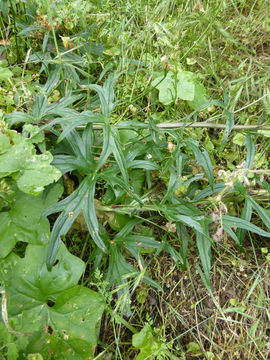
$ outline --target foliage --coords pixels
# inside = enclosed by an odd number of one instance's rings
[[[93,356],[93,350],[97,343],[96,332],[104,307],[102,297],[91,290],[76,284],[84,271],[84,263],[78,258],[70,254],[62,244],[58,253],[58,262],[50,273],[46,268],[46,246],[36,245],[28,245],[24,259],[12,253],[7,257],[1,267],[1,277],[9,300],[8,321],[16,340],[17,336],[25,336],[26,340],[15,349],[23,354],[29,351],[36,351],[47,358],[51,355],[58,356],[66,352],[70,358]]]
[[[258,86],[250,70],[257,66],[259,75],[267,71],[257,60],[247,65],[252,52],[247,37],[234,40],[238,28],[229,20],[223,28],[220,13],[233,13],[232,8],[248,21],[246,2],[188,1],[184,4],[176,1],[119,3],[114,9],[114,2],[50,0],[9,1],[1,0],[0,5],[1,20],[0,65],[0,99],[3,104],[0,127],[0,275],[2,302],[0,329],[0,348],[5,358],[84,359],[95,357],[102,314],[111,315],[111,324],[123,324],[133,332],[132,346],[140,351],[136,359],[175,358],[174,351],[179,355],[214,357],[212,350],[204,352],[200,342],[187,340],[187,350],[178,349],[147,322],[139,333],[125,318],[136,311],[132,302],[137,289],[142,287],[145,300],[148,295],[145,288],[162,295],[163,291],[153,267],[165,253],[181,274],[190,273],[190,253],[196,258],[194,266],[223,320],[232,307],[222,310],[212,292],[215,256],[223,243],[229,247],[232,239],[240,251],[245,252],[247,240],[255,237],[263,241],[270,237],[268,152],[269,148],[267,122],[269,96],[267,86]],[[93,283],[93,273],[105,274],[103,286]],[[234,61],[241,76],[229,71]],[[235,45],[242,56],[231,58]],[[71,234],[75,230],[79,232],[75,245]],[[241,132],[232,135],[236,124],[241,127]],[[220,48],[226,60],[221,65]],[[264,35],[268,24],[259,27]],[[97,286],[99,293],[93,291],[92,286]],[[248,128],[247,122],[258,127]],[[261,299],[257,307],[264,307]],[[244,55],[246,60],[237,64]]]
[[[170,104],[178,99],[187,101],[190,108],[194,110],[209,102],[208,101],[205,89],[197,80],[195,76],[192,72],[186,71],[178,71],[175,75],[172,71],[168,71],[165,76],[159,72],[154,75],[154,80],[151,85],[155,87],[159,90],[159,101],[165,105],[169,105]]]
[[[45,186],[59,179],[61,175],[60,171],[49,164],[54,160],[50,152],[46,151],[39,155],[36,154],[34,143],[39,143],[44,142],[44,138],[43,134],[39,134],[39,129],[36,127],[29,124],[24,127],[22,135],[16,131],[7,129],[6,125],[2,123],[0,138],[0,165],[1,167],[0,178],[11,177],[16,180],[17,185],[20,190],[26,193],[35,195],[41,193],[44,189]]]

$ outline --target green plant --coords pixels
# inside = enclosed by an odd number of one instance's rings
[[[84,262],[69,253],[63,244],[58,252],[57,263],[50,273],[46,268],[46,245],[28,245],[23,259],[12,253],[2,263],[1,269],[2,297],[2,316],[6,327],[2,326],[0,340],[4,342],[4,349],[8,340],[7,352],[12,344],[14,352],[23,356],[30,352],[37,352],[47,359],[51,357],[61,357],[65,352],[70,357],[76,357],[85,358],[93,355],[97,340],[96,334],[104,307],[103,298],[93,291],[77,284],[84,270]],[[7,314],[7,298],[9,305]]]
[[[146,323],[142,330],[138,333],[133,335],[132,340],[132,345],[136,348],[140,350],[139,356],[136,356],[136,360],[153,359],[170,359],[175,360],[179,358],[170,353],[170,345],[163,342],[155,336],[154,337],[153,331],[150,324]]]
[[[0,353],[7,359],[93,358],[98,339],[100,320],[106,304],[97,358],[173,358],[177,357],[234,358],[268,358],[265,319],[269,319],[267,304],[269,216],[268,126],[269,100],[267,67],[269,28],[266,6],[263,1],[186,1],[164,0],[158,4],[154,1],[101,2],[55,0],[2,1],[0,25],[0,98],[2,106],[0,137],[0,245],[2,313],[0,325]],[[77,313],[67,311],[71,304],[76,305]],[[123,327],[133,332],[133,347],[130,334]],[[97,287],[99,295],[88,288]],[[138,333],[136,329],[138,324],[144,328]]]

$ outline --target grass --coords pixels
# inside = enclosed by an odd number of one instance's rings
[[[133,315],[129,321],[133,324],[144,326],[146,319],[156,331],[157,335],[178,358],[187,359],[195,357],[201,359],[267,359],[270,353],[269,338],[269,260],[261,256],[258,264],[255,248],[247,247],[247,252],[253,253],[255,261],[251,262],[248,256],[236,254],[235,249],[229,243],[220,247],[218,255],[216,254],[211,277],[213,298],[202,283],[200,275],[195,269],[195,264],[198,260],[195,254],[190,256],[188,270],[183,273],[172,263],[170,258],[162,256],[151,266],[153,278],[164,288],[161,293],[142,285],[135,291],[133,303]],[[134,358],[134,354],[130,347],[130,337],[127,333],[127,329],[119,325],[111,332],[111,325],[107,324],[102,337],[104,343],[116,344],[116,353],[107,358],[120,358],[125,359]],[[196,349],[197,353],[187,352],[191,343],[197,343]],[[124,340],[127,335],[128,341]]]
[[[157,101],[157,94],[149,89],[156,69],[182,69],[194,72],[206,88],[210,98],[221,100],[228,98],[228,109],[235,115],[235,124],[242,125],[268,124],[270,111],[269,82],[270,46],[270,4],[262,0],[185,0],[164,0],[159,2],[151,0],[121,1],[99,1],[90,4],[91,15],[85,21],[94,25],[93,33],[98,42],[106,44],[105,56],[97,61],[89,52],[80,53],[81,39],[75,24],[73,29],[64,28],[69,38],[79,48],[78,52],[87,65],[84,85],[103,71],[116,70],[121,72],[115,91],[118,100],[113,117],[114,124],[124,120],[136,120],[144,122],[146,117],[154,115],[164,122],[184,121],[189,111],[183,104],[173,104],[167,108]],[[270,300],[269,283],[270,249],[268,241],[258,236],[246,236],[242,254],[225,235],[215,243],[211,276],[211,290],[204,285],[196,265],[199,261],[196,245],[192,244],[188,257],[188,266],[185,271],[163,252],[157,256],[151,253],[146,255],[145,261],[149,275],[161,286],[162,292],[142,283],[136,284],[129,279],[134,289],[131,298],[131,313],[128,317],[121,310],[121,300],[107,290],[102,277],[93,277],[93,247],[89,242],[89,237],[77,222],[77,226],[65,238],[71,252],[87,262],[84,284],[104,292],[108,299],[107,312],[102,319],[100,341],[95,359],[134,359],[139,351],[132,346],[132,329],[142,329],[146,322],[152,327],[155,340],[165,349],[157,359],[214,359],[222,360],[243,359],[265,360],[270,358]],[[215,166],[216,176],[219,169],[232,170],[243,160],[243,148],[232,135],[223,153],[215,151],[222,141],[223,133],[216,129],[185,129],[190,137],[203,142],[208,151]],[[10,61],[12,68],[19,66],[32,74],[36,68],[31,69],[31,58],[20,64],[22,48],[29,48],[29,41],[11,37],[12,47],[6,47],[6,59]],[[258,160],[263,159],[258,168],[268,168],[269,134],[265,132],[254,137]],[[225,124],[227,119],[217,106],[198,114],[202,120]],[[78,109],[90,109],[94,99],[90,91],[78,86],[74,92],[88,91],[86,104],[76,103]],[[27,100],[27,93],[20,90],[21,83],[17,81],[14,86],[21,92],[20,102],[12,104],[12,110],[21,108]],[[269,212],[269,194],[257,194],[259,203]],[[166,225],[158,222],[155,228],[147,222],[142,225],[150,227],[157,237],[164,233],[158,230]],[[62,49],[55,47],[61,67],[61,77],[64,77]],[[38,79],[29,79],[35,91],[35,81],[42,85],[48,74],[44,74]],[[241,207],[230,201],[231,209],[238,216],[241,212]],[[1,31],[2,38],[7,41],[7,24]],[[179,249],[176,237],[172,234],[169,240]],[[83,12],[78,9],[78,19],[83,23]],[[253,223],[262,225],[260,220],[253,215]],[[136,260],[128,258],[129,263],[136,265]],[[107,260],[103,260],[103,268],[107,266]],[[80,242],[86,238],[83,249]],[[7,103],[4,109],[10,113]],[[51,24],[53,14],[49,14]]]
[[[270,50],[268,41],[270,28],[268,16],[269,6],[261,1],[187,1],[137,2],[117,3],[111,2],[105,12],[111,13],[105,20],[104,33],[113,36],[111,44],[120,46],[119,67],[124,70],[129,58],[147,62],[149,71],[147,75],[141,74],[138,67],[133,73],[132,81],[127,69],[123,81],[128,87],[117,89],[117,98],[122,99],[119,105],[119,111],[126,117],[133,117],[125,104],[130,102],[138,108],[137,116],[143,119],[146,109],[148,113],[163,112],[148,95],[139,97],[145,92],[154,67],[161,63],[163,57],[167,56],[167,63],[176,68],[180,66],[196,73],[214,98],[222,98],[224,92],[228,93],[231,111],[235,112],[237,124],[254,124],[263,117],[268,122],[269,107],[266,96],[269,71]],[[232,312],[221,313],[202,283],[200,276],[195,269],[196,253],[189,256],[189,270],[184,273],[172,263],[170,258],[160,257],[151,266],[153,278],[164,288],[162,294],[145,287],[137,289],[137,294],[147,294],[143,304],[134,299],[133,315],[129,322],[144,325],[146,318],[150,318],[152,326],[157,328],[158,335],[168,344],[173,344],[173,348],[179,359],[192,358],[197,354],[187,353],[189,343],[194,342],[198,344],[200,349],[196,358],[205,359],[268,359],[270,354],[269,333],[269,278],[268,274],[269,262],[260,250],[260,239],[247,240],[246,255],[239,254],[227,239],[218,245],[211,278],[213,295],[221,309],[232,309]],[[123,340],[126,330],[121,327],[115,341],[124,350],[116,352],[115,358],[129,359],[134,357],[133,353],[128,352],[131,343],[124,345]],[[165,119],[177,120],[184,116],[182,109],[172,107],[165,115]],[[260,153],[267,153],[268,139],[259,137],[256,145]],[[222,123],[223,119],[217,111],[209,116],[218,120]],[[104,342],[109,337],[105,329]]]

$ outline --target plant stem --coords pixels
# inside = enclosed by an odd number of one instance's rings
[[[206,122],[192,123],[187,123],[184,127],[195,128],[207,128],[226,129],[226,124],[219,124],[209,123],[205,121]],[[270,130],[270,126],[268,125],[260,124],[262,125],[234,125],[232,129],[233,130],[238,131],[245,130],[243,131],[254,130]],[[166,122],[164,123],[156,124],[157,128],[164,130],[169,129],[181,129],[184,125],[184,122],[170,123]],[[130,125],[125,126],[124,127],[122,123],[121,126],[117,125],[114,125],[118,128],[125,129],[133,129],[135,128]],[[101,130],[103,129],[103,125],[93,125],[93,130]],[[78,130],[82,130],[86,127],[84,126],[79,126],[75,128]],[[45,130],[45,133],[51,133],[51,131],[49,130]],[[147,128],[148,128],[147,124],[144,124],[146,129]]]
[[[59,62],[61,66],[61,76],[64,83],[64,81],[63,64],[61,54],[59,50],[56,36],[53,22],[52,17],[51,5],[50,0],[46,0],[48,11],[48,19],[49,19],[52,30],[52,32],[54,40],[55,47],[57,55],[58,59],[59,57]]]

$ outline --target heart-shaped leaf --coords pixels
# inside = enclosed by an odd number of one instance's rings
[[[9,323],[13,330],[28,336],[30,350],[35,347],[35,340],[37,336],[45,341],[39,352],[43,356],[50,354],[57,354],[58,358],[65,358],[64,354],[69,354],[70,358],[85,358],[93,356],[93,350],[97,342],[97,328],[104,309],[104,303],[102,297],[93,291],[77,284],[85,268],[84,262],[70,253],[62,243],[57,256],[57,262],[49,273],[46,264],[46,258],[47,246],[33,245],[28,245],[24,259],[12,254],[3,262],[0,273],[0,277],[7,292]],[[62,357],[58,357],[61,349]]]

